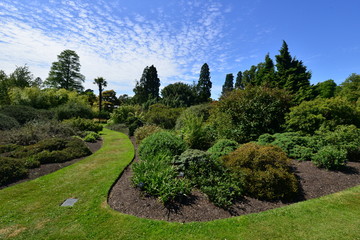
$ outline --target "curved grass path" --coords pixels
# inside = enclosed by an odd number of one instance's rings
[[[261,213],[203,223],[190,223],[184,224],[142,219],[117,212],[111,209],[106,202],[108,190],[119,174],[132,159],[134,154],[133,146],[128,138],[123,134],[105,129],[103,147],[93,155],[70,166],[53,173],[31,181],[0,190],[0,239],[133,239],[270,239],[360,239],[360,186],[345,191],[320,198]],[[71,197],[79,198],[78,202],[72,207],[59,207],[64,200]]]

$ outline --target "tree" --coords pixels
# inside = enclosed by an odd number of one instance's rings
[[[112,112],[113,111],[115,107],[119,105],[119,101],[117,97],[116,96],[116,92],[113,90],[107,90],[109,91],[104,91],[102,96],[103,98],[103,100],[104,110],[108,112]]]
[[[156,100],[156,102],[159,98],[160,79],[158,77],[157,71],[155,67],[153,65],[149,67],[147,66],[144,70],[142,76],[139,82],[136,82],[136,85],[133,91],[135,92],[134,98],[135,102],[140,103],[144,103],[148,101],[149,100]]]
[[[242,73],[240,70],[237,74],[235,85],[235,89],[244,89],[244,84],[242,78]]]
[[[99,112],[103,111],[102,110],[102,93],[104,89],[107,85],[107,84],[106,80],[102,77],[99,77],[95,78],[93,83],[98,85],[99,93]]]
[[[161,93],[162,97],[162,102],[167,106],[176,108],[179,107],[188,107],[192,105],[196,104],[196,92],[195,87],[184,83],[178,82],[177,83],[171,84],[162,89]]]
[[[229,73],[231,74],[227,74],[226,77],[224,84],[222,88],[222,92],[221,95],[224,96],[229,92],[230,92],[234,89],[233,82],[234,78],[233,74]]]
[[[360,75],[353,73],[339,86],[341,86],[341,90],[339,94],[339,95],[344,97],[350,101],[355,102],[359,100],[360,96]]]
[[[199,80],[197,86],[198,97],[198,101],[199,103],[208,102],[211,96],[211,93],[212,83],[210,79],[210,74],[209,67],[207,63],[204,63],[202,67],[201,68]]]
[[[79,57],[74,50],[65,50],[57,56],[58,60],[57,62],[53,62],[49,75],[44,84],[49,87],[58,89],[63,88],[67,90],[75,90],[79,92],[83,91],[82,81],[83,83],[85,78],[80,72],[80,68]]]
[[[243,72],[242,80],[245,87],[247,87],[249,85],[256,86],[256,76],[257,66],[253,65],[252,65],[250,69]]]
[[[303,64],[303,62],[298,60],[294,57],[293,59],[289,52],[287,43],[284,40],[282,47],[280,50],[280,54],[275,56],[277,64],[276,63],[277,71],[277,80],[276,87],[283,88],[290,91],[291,93],[295,94],[301,89],[305,90],[309,88],[310,84],[309,79],[311,78],[311,74]]]
[[[335,96],[335,91],[337,86],[334,80],[330,79],[329,80],[322,82],[319,83],[314,86],[315,90],[315,93],[318,97],[323,98],[331,98]]]
[[[269,55],[268,53],[265,57],[265,62],[261,63],[259,63],[257,67],[256,78],[256,85],[265,85],[269,87],[275,87],[276,83],[274,83],[275,77],[275,69],[274,64],[272,60]]]
[[[30,71],[27,65],[23,65],[25,66],[16,67],[15,71],[9,75],[9,83],[11,87],[17,87],[22,88],[29,87],[33,85],[33,79],[34,79],[33,75]]]

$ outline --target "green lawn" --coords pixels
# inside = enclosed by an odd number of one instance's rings
[[[107,204],[107,193],[111,186],[125,166],[132,160],[134,153],[133,147],[127,136],[120,133],[105,129],[103,133],[104,143],[102,148],[93,155],[70,166],[43,177],[7,188],[0,191],[0,239],[151,239],[298,239],[360,239],[360,186],[338,193],[324,197],[261,213],[202,223],[188,223],[184,224],[142,219],[117,212],[111,209]],[[71,197],[79,198],[79,202],[72,207],[59,207],[64,200]]]

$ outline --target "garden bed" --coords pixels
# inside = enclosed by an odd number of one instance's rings
[[[319,197],[340,191],[360,184],[360,162],[349,162],[346,167],[339,171],[331,171],[317,168],[312,162],[300,162],[293,159],[292,166],[294,171],[300,182],[300,193],[295,202],[283,202],[279,201],[275,202],[261,201],[253,198],[247,197],[237,201],[229,210],[224,210],[213,205],[204,194],[198,191],[193,191],[191,196],[181,204],[164,207],[156,198],[146,195],[137,188],[134,188],[131,183],[131,178],[132,174],[131,167],[126,168],[119,179],[113,187],[108,198],[108,202],[112,208],[121,212],[145,218],[156,219],[177,222],[208,221],[246,214],[259,212],[291,204],[297,202]],[[137,161],[137,156],[134,160]]]

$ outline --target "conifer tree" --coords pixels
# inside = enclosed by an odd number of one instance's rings
[[[229,92],[230,92],[234,89],[234,85],[233,82],[234,78],[233,74],[229,73],[231,74],[227,74],[226,77],[224,84],[222,87],[222,91],[221,95],[224,96]]]
[[[207,63],[204,63],[202,67],[201,68],[199,80],[197,86],[198,98],[198,102],[201,103],[209,101],[211,94],[212,83],[210,79],[210,74],[209,67]]]
[[[133,91],[134,91],[135,95],[134,96],[134,101],[138,103],[144,103],[149,100],[153,100],[157,101],[159,98],[160,79],[158,77],[157,71],[155,67],[153,65],[149,67],[147,65],[144,70],[142,76],[139,82],[137,82],[135,87]]]
[[[235,89],[244,89],[244,86],[242,78],[243,76],[242,77],[242,73],[240,70],[237,74],[235,85]]]
[[[256,85],[265,85],[269,87],[275,87],[276,83],[274,82],[275,78],[275,69],[274,64],[268,53],[265,57],[265,62],[259,63],[257,67],[256,78]]]

